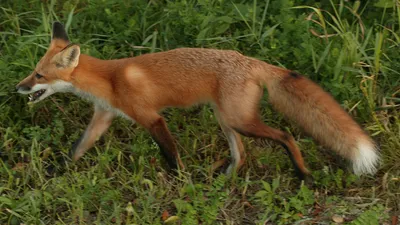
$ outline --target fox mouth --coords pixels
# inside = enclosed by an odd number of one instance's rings
[[[37,91],[32,94],[31,93],[28,97],[30,102],[33,102],[39,99],[46,91],[45,89],[41,89]]]

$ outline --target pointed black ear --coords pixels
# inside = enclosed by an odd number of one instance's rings
[[[63,25],[59,22],[54,22],[53,25],[52,35],[52,39],[61,39],[69,43],[69,39],[67,34],[65,30]]]

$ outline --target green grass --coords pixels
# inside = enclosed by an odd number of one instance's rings
[[[350,224],[388,224],[400,211],[400,158],[399,81],[400,6],[398,2],[390,0],[368,1],[323,1],[303,0],[229,1],[225,0],[133,1],[108,0],[104,1],[72,0],[67,1],[5,0],[0,7],[0,224],[191,224],[332,224],[334,215],[344,216],[344,222]],[[318,146],[298,128],[273,111],[265,100],[261,102],[263,118],[268,125],[293,133],[314,176],[314,183],[304,185],[296,178],[291,164],[283,149],[274,143],[244,137],[247,154],[246,163],[236,176],[227,179],[220,171],[212,172],[212,164],[229,156],[228,146],[209,106],[196,106],[190,109],[169,109],[164,112],[168,125],[177,141],[182,158],[188,170],[174,177],[165,172],[165,164],[155,143],[144,129],[118,118],[110,129],[82,159],[74,164],[65,160],[72,145],[88,124],[93,110],[88,103],[72,95],[57,94],[33,106],[27,106],[27,97],[15,93],[15,85],[31,72],[49,45],[51,22],[58,20],[65,24],[73,42],[80,44],[83,52],[103,59],[121,58],[182,47],[201,47],[238,50],[244,54],[305,74],[329,91],[378,143],[381,149],[382,163],[376,176],[353,176],[347,163],[329,150]]]

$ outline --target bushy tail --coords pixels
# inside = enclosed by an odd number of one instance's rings
[[[298,123],[302,129],[323,145],[335,151],[342,156],[352,161],[354,173],[358,175],[365,174],[374,174],[379,160],[379,155],[375,143],[329,94],[316,84],[307,78],[292,72],[266,64],[263,78],[268,90],[269,100],[276,110]]]

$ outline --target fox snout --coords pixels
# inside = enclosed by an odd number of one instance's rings
[[[33,85],[34,87],[36,83],[32,76],[33,75],[30,75],[28,76],[22,80],[16,85],[16,89],[18,93],[25,94],[30,93],[32,91]]]
[[[31,87],[25,84],[22,84],[20,83],[16,85],[16,88],[17,92],[27,92],[31,91]]]
[[[16,85],[16,89],[18,93],[23,94],[27,94],[30,102],[36,102],[41,100],[51,94],[52,93],[47,92],[46,94],[47,84],[43,85],[44,84],[37,84],[32,77],[33,76],[29,76]]]

